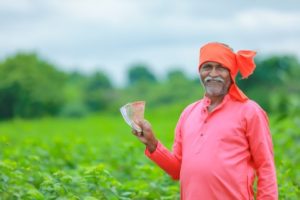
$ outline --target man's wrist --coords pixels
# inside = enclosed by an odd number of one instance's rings
[[[156,150],[158,142],[159,141],[155,139],[154,142],[152,142],[146,145],[146,147],[150,153],[152,153]]]

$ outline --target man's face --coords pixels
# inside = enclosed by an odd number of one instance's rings
[[[231,79],[229,70],[220,64],[216,62],[205,62],[201,67],[199,71],[201,81],[204,86],[206,91],[206,95],[209,97],[213,97],[222,96],[226,95],[231,84]]]

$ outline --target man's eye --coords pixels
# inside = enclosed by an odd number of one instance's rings
[[[226,71],[227,69],[223,67],[218,67],[217,69],[220,71]]]
[[[203,69],[206,70],[208,70],[212,67],[205,65],[207,66],[203,66]]]

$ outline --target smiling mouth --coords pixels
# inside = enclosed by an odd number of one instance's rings
[[[207,80],[206,82],[207,84],[212,83],[212,84],[216,83],[220,84],[221,83],[222,84],[224,82],[217,80]]]

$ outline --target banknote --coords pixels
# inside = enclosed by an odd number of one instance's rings
[[[144,119],[145,101],[137,101],[129,103],[128,103],[120,108],[120,111],[126,123],[134,129],[139,132],[143,131],[142,130],[137,124],[137,122],[142,120]]]

